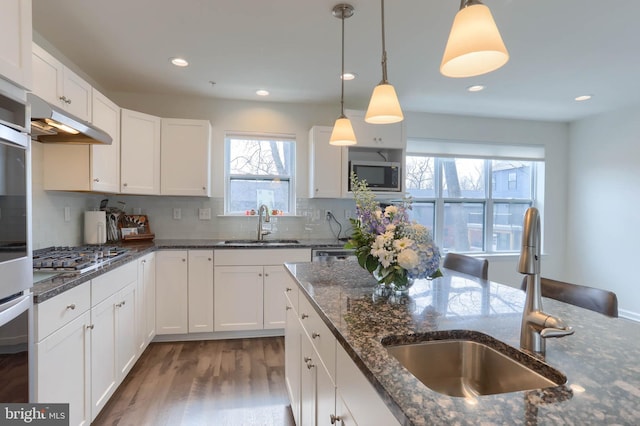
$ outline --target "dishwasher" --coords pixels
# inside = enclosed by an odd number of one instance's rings
[[[353,257],[355,257],[355,249],[335,248],[319,248],[312,250],[312,262],[326,262],[343,261]]]

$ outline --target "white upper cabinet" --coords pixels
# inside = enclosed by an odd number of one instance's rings
[[[31,68],[32,60],[31,55],[32,33],[32,17],[31,0],[2,0],[2,11],[0,14],[0,28],[2,28],[2,35],[0,38],[0,76],[9,81],[26,89],[30,89],[32,82],[32,72]]]
[[[406,143],[404,132],[403,122],[391,124],[369,124],[364,121],[365,111],[351,110],[346,110],[345,114],[351,121],[357,141],[357,147],[386,148],[392,148],[405,149]]]
[[[32,56],[33,78],[32,89],[33,93],[53,104],[67,111],[73,115],[87,122],[91,122],[92,92],[92,86],[35,43],[34,42]]]
[[[137,194],[156,195],[160,193],[160,144],[161,118],[127,109],[121,109],[121,164],[121,194]]]
[[[211,125],[207,120],[169,119],[162,118],[161,131],[161,180],[160,191],[162,195],[192,196],[211,196],[211,169],[210,165],[211,149]]]
[[[112,145],[43,144],[43,167],[44,189],[49,190],[76,191],[89,191],[109,193],[118,193],[120,189],[120,177],[119,173],[120,159],[120,108],[94,88],[92,95],[93,101],[93,123],[112,137]]]
[[[334,146],[329,144],[332,128],[325,126],[313,126],[309,133],[309,198],[340,198],[342,195],[342,156],[343,148],[339,146]]]

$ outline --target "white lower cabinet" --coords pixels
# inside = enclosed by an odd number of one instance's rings
[[[295,421],[298,426],[309,426],[334,424],[347,425],[400,425],[373,387],[340,345],[305,296],[299,294],[299,311],[293,308],[294,302],[287,296],[287,318],[285,332],[285,379]]]
[[[184,250],[163,250],[156,253],[156,331],[157,335],[170,334],[182,334],[188,332],[188,285],[187,281],[188,273],[188,252]]]
[[[209,332],[213,331],[213,250],[161,250],[156,253],[156,331],[157,335]]]
[[[91,421],[91,406],[90,402],[91,392],[90,362],[91,358],[90,335],[90,312],[87,310],[81,315],[42,340],[36,343],[36,388],[35,397],[37,402],[50,403],[69,403],[69,425],[89,425]]]
[[[156,319],[155,318],[155,253],[149,253],[138,260],[138,273],[137,290],[136,331],[138,352],[139,356],[146,348],[155,336]]]
[[[216,250],[214,274],[214,331],[238,331],[272,329],[283,329],[285,325],[286,305],[284,294],[285,288],[294,288],[295,284],[282,265],[287,262],[310,262],[310,249],[229,249],[227,250]]]
[[[70,425],[89,425],[96,417],[140,356],[138,341],[140,316],[138,310],[147,308],[145,304],[140,305],[138,281],[138,261],[133,261],[35,305],[35,403],[70,403]]]

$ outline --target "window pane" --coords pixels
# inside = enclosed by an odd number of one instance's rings
[[[281,210],[286,213],[290,212],[289,201],[289,194],[290,186],[289,181],[283,180],[273,180],[230,179],[229,195],[231,194],[229,202],[229,212],[246,212],[247,210],[256,209],[262,204],[266,204],[270,211],[274,209]]]
[[[493,198],[500,199],[532,199],[532,168],[533,163],[528,161],[502,160],[492,160],[492,172]]]
[[[485,198],[485,161],[480,159],[442,158],[441,161],[443,173],[443,196],[446,198]]]
[[[443,247],[445,251],[467,252],[472,251],[484,251],[484,203],[444,203],[444,212]]]
[[[435,203],[431,202],[415,202],[412,204],[412,208],[409,214],[410,220],[415,221],[425,226],[433,235],[434,225],[434,219]]]
[[[415,198],[432,198],[436,196],[434,178],[435,174],[434,165],[435,162],[433,157],[419,156],[406,156],[406,180],[405,185],[408,193]]]
[[[293,143],[291,141],[239,139],[232,138],[229,145],[230,153],[229,173],[232,175],[260,175],[291,176],[292,165],[289,159],[293,158],[291,152]]]
[[[521,244],[523,219],[526,210],[532,203],[495,203],[493,207],[494,211],[493,218],[493,230],[492,247],[493,251],[516,251],[520,250]]]

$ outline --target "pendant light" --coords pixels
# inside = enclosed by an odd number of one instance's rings
[[[343,146],[353,145],[357,143],[354,131],[351,123],[344,113],[344,27],[344,20],[352,16],[354,10],[352,6],[348,4],[338,4],[333,9],[333,16],[342,20],[342,50],[341,85],[341,113],[335,123],[331,134],[329,143],[332,145]]]
[[[387,80],[387,58],[385,42],[385,37],[384,0],[381,0],[382,56],[382,81],[374,88],[365,117],[366,122],[374,124],[385,124],[396,123],[402,121],[404,117],[394,88]]]
[[[460,8],[454,19],[440,68],[441,73],[448,77],[472,77],[493,71],[504,65],[509,59],[509,55],[490,11],[488,7],[478,0],[461,0]]]

